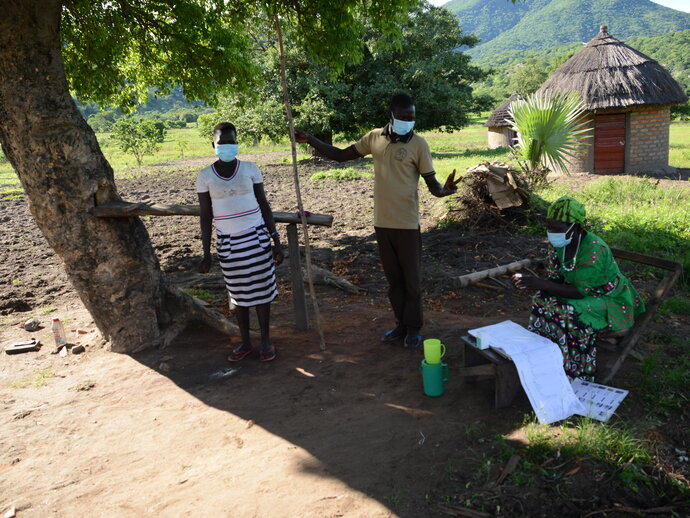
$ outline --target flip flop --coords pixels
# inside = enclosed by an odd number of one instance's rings
[[[232,363],[241,361],[254,350],[250,349],[245,349],[237,348],[231,352],[231,353],[227,358],[228,361]]]
[[[404,344],[404,348],[407,349],[417,349],[422,343],[422,337],[421,335],[418,335],[414,336],[409,336],[405,339]]]
[[[260,361],[263,362],[268,362],[272,361],[276,358],[277,354],[276,350],[274,346],[271,346],[271,349],[267,351],[261,351],[259,357]]]
[[[384,333],[381,339],[382,342],[387,343],[396,342],[403,339],[405,337],[405,333],[396,329],[392,329]]]

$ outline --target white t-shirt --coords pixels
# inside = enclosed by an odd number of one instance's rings
[[[229,178],[225,178],[216,172],[213,164],[200,171],[196,182],[196,189],[198,193],[208,192],[211,198],[213,215],[217,231],[224,234],[230,234],[237,233],[261,223],[262,219],[261,211],[253,189],[254,184],[263,183],[262,175],[258,167],[255,163],[237,160],[235,170]]]

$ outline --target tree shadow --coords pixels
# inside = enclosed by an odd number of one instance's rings
[[[427,311],[426,336],[440,338],[448,348],[446,359],[452,370],[444,396],[435,399],[423,395],[420,367],[422,353],[380,343],[380,335],[393,325],[385,293],[387,286],[380,264],[374,232],[341,236],[329,246],[316,246],[313,250],[314,263],[329,269],[338,264],[348,264],[347,278],[357,281],[363,293],[354,297],[329,287],[317,286],[328,350],[321,353],[315,333],[292,330],[292,301],[288,293],[274,304],[272,339],[278,350],[278,361],[263,365],[254,357],[233,365],[225,361],[231,346],[228,338],[206,328],[191,326],[165,352],[149,351],[134,356],[138,361],[157,371],[163,355],[174,355],[172,371],[162,373],[186,392],[208,405],[253,423],[307,451],[313,458],[296,469],[318,477],[331,477],[376,500],[400,517],[443,516],[428,495],[444,496],[434,492],[441,486],[454,484],[455,470],[468,474],[492,442],[491,437],[513,431],[530,407],[523,395],[511,407],[499,410],[493,408],[493,384],[489,381],[466,386],[458,375],[463,356],[460,338],[467,329],[506,319],[502,316],[475,317]],[[424,275],[428,298],[454,289],[452,278],[468,271],[468,260],[475,266],[484,263],[473,258],[476,248],[497,240],[501,241],[484,260],[491,267],[519,252],[507,234],[492,231],[468,233],[452,227],[423,232]],[[469,432],[479,427],[481,438]],[[465,260],[458,254],[466,249]],[[290,276],[281,274],[285,283]],[[465,296],[477,296],[471,290]]]
[[[432,327],[434,334],[448,344],[447,362],[453,366],[445,394],[438,399],[423,395],[419,368],[421,353],[380,345],[379,332],[361,314],[355,320],[349,308],[337,310],[325,303],[330,318],[348,322],[353,329],[348,334],[339,329],[326,329],[327,352],[320,352],[314,332],[300,333],[281,327],[274,331],[274,340],[279,349],[279,358],[270,364],[262,364],[251,357],[238,364],[227,364],[227,338],[204,328],[190,326],[164,354],[174,356],[174,370],[164,374],[179,387],[205,404],[258,426],[308,452],[310,460],[302,460],[292,469],[311,476],[337,479],[353,490],[377,501],[400,517],[443,516],[429,496],[452,475],[447,467],[450,458],[455,459],[457,470],[468,470],[479,457],[474,449],[483,447],[467,433],[469,423],[482,423],[482,438],[511,432],[530,406],[521,398],[511,408],[494,410],[491,385],[482,384],[469,388],[460,381],[457,371],[461,354],[456,337],[463,329],[463,323]],[[149,351],[134,356],[139,361],[155,371],[160,361],[161,352]],[[316,516],[309,508],[310,496],[304,494],[304,516]],[[366,309],[367,317],[382,311]]]

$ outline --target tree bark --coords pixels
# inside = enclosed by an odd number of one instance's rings
[[[167,329],[178,329],[186,316],[174,312],[183,306],[180,293],[168,284],[160,268],[146,229],[138,217],[106,219],[94,217],[89,211],[96,205],[119,200],[112,169],[101,152],[94,133],[85,122],[72,100],[64,72],[59,31],[62,3],[58,0],[3,0],[0,4],[0,142],[24,189],[32,215],[50,245],[63,261],[70,281],[114,352],[132,352],[170,341],[170,333],[163,335]]]

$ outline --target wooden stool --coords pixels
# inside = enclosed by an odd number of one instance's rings
[[[518,372],[513,362],[493,349],[478,349],[475,345],[475,338],[466,334],[462,339],[464,343],[464,362],[460,372],[467,383],[475,383],[479,378],[486,377],[494,379],[495,397],[495,408],[502,408],[510,405],[521,388]]]

